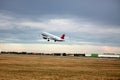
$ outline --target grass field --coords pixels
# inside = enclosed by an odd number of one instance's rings
[[[87,58],[69,57],[65,57],[49,56],[31,55],[25,55],[1,54],[0,57],[0,80],[120,80],[120,59],[103,59],[91,58]]]

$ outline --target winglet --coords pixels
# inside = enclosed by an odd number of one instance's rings
[[[65,35],[66,34],[62,34],[61,39],[64,39]]]

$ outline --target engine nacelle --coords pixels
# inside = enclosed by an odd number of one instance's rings
[[[43,39],[47,39],[47,37],[43,37]]]

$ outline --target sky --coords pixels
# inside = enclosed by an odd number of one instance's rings
[[[55,53],[59,52],[72,53],[120,53],[120,1],[118,0],[0,0],[0,50],[3,51],[19,51],[36,52]],[[43,31],[51,33],[57,36],[61,36],[64,32],[65,36],[65,42],[56,42],[52,41],[48,42],[42,38],[41,33]]]

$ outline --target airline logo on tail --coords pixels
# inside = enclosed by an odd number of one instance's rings
[[[65,37],[65,34],[61,34],[63,35],[60,37],[54,35],[47,32],[43,32],[41,35],[44,37],[42,38],[48,40],[46,41],[54,40],[56,43],[56,41],[60,42],[64,41]]]
[[[65,35],[64,33],[61,37],[61,39],[64,39]]]

